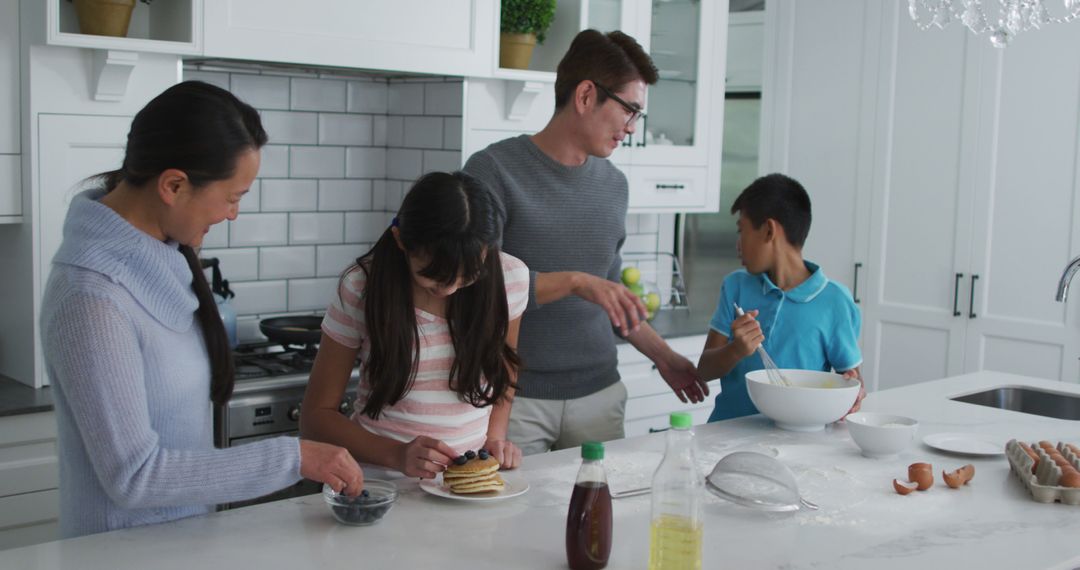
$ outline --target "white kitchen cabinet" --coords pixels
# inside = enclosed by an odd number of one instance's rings
[[[58,478],[55,416],[52,411],[0,418],[0,550],[58,539]]]
[[[873,109],[860,109],[860,101],[874,96],[877,60],[867,54],[876,54],[876,32],[865,27],[876,22],[869,14],[874,5],[860,0],[842,0],[823,5],[802,2],[766,3],[762,90],[762,131],[758,166],[761,174],[780,172],[797,179],[806,189],[812,201],[813,220],[803,257],[820,265],[828,277],[850,287],[858,300],[868,258],[867,243],[869,228],[871,170],[864,166],[872,157],[871,146],[863,143],[873,137]],[[729,61],[737,60],[739,53],[730,52]]]
[[[5,2],[0,7],[0,76],[7,79],[0,82],[0,224],[9,223],[20,223],[22,219],[22,208],[20,122],[21,107],[20,78],[19,7],[18,2]]]
[[[492,32],[497,27],[495,0],[319,0],[300,3],[293,0],[217,0],[206,3],[204,23],[205,56],[298,64],[449,75],[490,75]]]
[[[628,343],[618,345],[618,371],[627,390],[627,399],[624,424],[626,437],[633,437],[668,428],[670,412],[685,411],[691,413],[695,424],[705,423],[713,408],[715,392],[709,395],[705,401],[697,404],[682,403],[659,374],[650,360]],[[706,335],[668,339],[668,343],[674,351],[685,356],[696,364],[704,346]],[[720,389],[717,382],[710,389]]]
[[[763,11],[749,11],[729,13],[725,83],[725,91],[729,93],[752,92],[760,92],[762,88],[765,16]]]
[[[38,119],[39,168],[36,201],[37,218],[33,221],[37,235],[33,266],[37,272],[34,289],[34,315],[40,314],[41,299],[51,268],[51,262],[62,241],[63,225],[71,198],[82,189],[81,182],[87,177],[117,168],[123,162],[124,148],[131,118],[126,116],[42,115]],[[34,341],[35,351],[35,388],[47,383],[40,343]],[[33,337],[37,339],[37,321],[35,317]]]
[[[874,199],[870,257],[881,261],[869,267],[866,298],[866,376],[876,388],[889,388],[966,372],[994,370],[1075,382],[1080,372],[1080,311],[1075,303],[1064,305],[1053,300],[1058,278],[1066,262],[1080,250],[1080,220],[1074,215],[1080,194],[1075,177],[1080,152],[1075,137],[1080,89],[1071,75],[1058,73],[1052,68],[1080,66],[1080,37],[1067,28],[1046,28],[1001,52],[959,27],[925,34],[911,26],[905,11],[893,6],[885,11],[880,58],[882,96],[878,98],[874,166]]]
[[[67,0],[23,0],[24,9],[43,10],[45,14],[34,14],[30,21],[44,20],[44,41],[49,45],[135,52],[149,52],[192,55],[201,53],[203,0],[174,0],[147,3],[136,2],[126,38],[94,35],[80,33],[74,4]]]

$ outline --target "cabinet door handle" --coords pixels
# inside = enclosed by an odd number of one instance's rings
[[[960,282],[963,277],[963,273],[955,273],[954,289],[954,293],[953,314],[954,317],[959,316],[962,314],[958,309],[958,291]]]
[[[645,134],[647,131],[647,115],[642,115],[640,120],[642,124],[642,133],[641,140],[635,145],[643,148],[647,146],[647,138]]]
[[[853,299],[856,304],[860,303],[861,301],[858,296],[858,280],[859,270],[864,265],[860,262],[856,262],[854,265],[853,292]]]
[[[971,286],[969,300],[969,319],[973,319],[977,317],[976,313],[974,311],[974,298],[975,286],[976,282],[980,277],[976,274],[971,275]]]
[[[629,133],[624,139],[621,144],[622,147],[631,147],[632,145],[632,141],[633,135]]]
[[[655,183],[655,190],[680,190],[685,189],[685,185],[681,184],[673,183]]]

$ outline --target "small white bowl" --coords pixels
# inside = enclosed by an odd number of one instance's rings
[[[914,419],[905,416],[868,412],[857,412],[847,416],[846,421],[849,433],[864,456],[872,458],[884,458],[893,457],[908,447],[914,439],[919,423]]]
[[[751,400],[761,413],[774,421],[778,427],[786,430],[807,432],[823,430],[825,425],[841,419],[850,410],[858,395],[861,386],[858,380],[847,378],[835,373],[809,370],[781,369],[781,373],[793,385],[784,386],[771,383],[765,370],[752,371],[745,375],[748,392]]]

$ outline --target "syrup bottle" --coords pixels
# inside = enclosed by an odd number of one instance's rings
[[[566,530],[566,548],[569,567],[573,570],[595,570],[607,567],[612,545],[612,506],[610,493],[603,464],[604,450],[603,444],[598,442],[585,442],[582,447],[582,464],[579,470],[569,507]]]

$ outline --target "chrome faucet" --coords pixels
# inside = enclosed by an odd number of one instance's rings
[[[1077,257],[1070,262],[1066,267],[1060,279],[1057,291],[1056,301],[1063,302],[1067,299],[1069,284],[1074,276],[1080,268],[1080,257]]]

